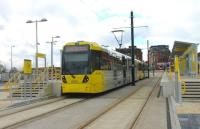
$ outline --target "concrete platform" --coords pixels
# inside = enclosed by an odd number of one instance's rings
[[[130,97],[125,101],[104,115],[99,118],[93,123],[88,126],[87,129],[126,129],[132,127],[132,123],[136,121],[135,125],[132,129],[168,129],[167,124],[167,118],[166,99],[163,97],[157,97],[159,93],[160,87],[161,86],[157,86],[152,93],[151,97],[147,103],[138,119],[137,118],[138,115],[141,109],[149,95],[151,90],[153,89],[153,85],[149,83],[150,84],[147,84],[135,94]]]
[[[163,97],[157,97],[157,96],[159,92],[159,88],[161,87],[157,87],[154,91],[150,99],[147,103],[147,104],[144,109],[144,110],[136,123],[134,127],[134,129],[167,129],[167,114],[166,103],[166,99]]]
[[[145,103],[149,96],[157,80],[157,79],[153,78],[151,82],[147,84],[136,92],[136,93],[132,95],[127,99],[121,103],[105,114],[89,125],[86,129],[126,129],[131,127],[133,122],[137,119],[138,114],[139,114],[141,109]]]
[[[180,114],[200,114],[200,102],[182,102],[181,104],[177,104],[176,109],[177,113]]]
[[[12,101],[8,100],[7,96],[9,95],[8,91],[0,91],[0,109],[3,108],[7,107],[11,105],[11,102]]]

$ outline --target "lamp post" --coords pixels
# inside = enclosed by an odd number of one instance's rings
[[[10,46],[11,50],[11,70],[9,71],[12,71],[12,48],[16,46],[12,45]]]
[[[134,62],[135,58],[134,43],[134,24],[133,20],[134,16],[133,17],[133,12],[132,10],[130,16],[131,14],[131,47],[132,45],[131,49],[132,63],[132,85],[135,86],[135,60]]]
[[[38,32],[37,28],[38,24],[37,26],[38,22],[45,22],[48,20],[44,18],[40,20],[31,21],[33,20],[29,20],[25,23],[36,23],[36,49],[35,58],[36,70],[36,74],[38,70],[38,57],[37,59],[38,47],[39,43],[38,42]]]
[[[53,46],[55,42],[58,42],[53,40],[55,39],[53,38],[60,38],[60,36],[52,36],[52,41],[50,42],[46,42],[51,44],[51,66],[53,69]]]

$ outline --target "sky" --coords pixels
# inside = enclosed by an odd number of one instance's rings
[[[47,55],[47,65],[49,66],[51,61],[50,60],[51,46],[45,42],[51,41],[52,37],[59,35],[61,37],[53,40],[57,41],[54,47],[54,66],[60,66],[60,51],[65,43],[73,41],[90,41],[99,43],[101,45],[109,46],[109,49],[114,49],[120,47],[112,34],[113,28],[126,27],[130,27],[130,12],[134,11],[134,26],[147,26],[149,27],[134,28],[135,45],[143,50],[143,57],[146,61],[147,53],[147,47],[146,43],[149,39],[150,46],[155,45],[169,45],[171,51],[175,40],[196,43],[200,42],[199,30],[200,26],[200,0],[55,0],[0,0],[0,63],[4,64],[10,70],[11,47],[13,44],[13,67],[22,68],[24,59],[31,59],[34,67],[35,62],[36,30],[36,23],[26,23],[27,20],[40,20],[45,17],[48,21],[38,23],[38,41],[40,44],[38,47],[39,52]],[[124,28],[122,47],[127,47],[131,45],[131,41],[130,28]],[[44,60],[39,58],[39,66],[44,66]],[[120,33],[118,33],[118,38],[120,38]]]

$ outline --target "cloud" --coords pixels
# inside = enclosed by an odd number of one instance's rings
[[[0,31],[3,30],[4,30],[4,26],[2,25],[0,25]]]
[[[0,3],[0,9],[1,7],[0,16],[0,21],[6,22],[10,19],[9,18],[11,12],[11,9],[9,5],[9,2],[5,0],[1,0]]]
[[[198,27],[200,29],[200,18],[198,17],[200,14],[200,1],[194,0],[170,0],[166,1],[162,0],[150,0],[152,1],[144,0],[120,0],[116,1],[112,0],[107,1],[103,0],[57,0],[59,1],[51,0],[0,0],[0,6],[1,10],[0,15],[0,43],[1,47],[0,56],[0,60],[9,66],[10,58],[10,45],[15,45],[13,53],[15,64],[18,67],[22,67],[23,59],[25,58],[29,58],[33,60],[33,67],[34,65],[34,57],[36,40],[35,31],[35,24],[26,24],[26,20],[39,20],[44,17],[49,21],[42,23],[38,23],[38,30],[39,52],[47,54],[47,61],[50,66],[50,45],[45,42],[51,41],[51,37],[58,35],[62,37],[55,40],[59,41],[54,46],[54,59],[55,65],[60,66],[60,50],[66,42],[83,40],[88,41],[94,41],[104,45],[108,45],[113,49],[118,46],[118,45],[111,31],[117,27],[130,27],[130,11],[134,10],[134,26],[148,26],[148,28],[134,28],[135,45],[138,47],[143,49],[145,56],[146,42],[148,39],[151,45],[157,45],[164,44],[168,45],[172,48],[174,40],[178,40],[198,43],[200,40]],[[123,47],[127,47],[131,44],[130,28],[128,29],[124,29],[123,42]]]

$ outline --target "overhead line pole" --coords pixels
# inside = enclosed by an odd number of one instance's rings
[[[149,77],[149,40],[147,40],[147,50],[148,62],[147,61],[148,65],[148,79]]]
[[[134,59],[135,61],[134,55],[135,57],[134,48],[134,24],[133,20],[134,16],[133,15],[133,11],[131,11],[131,47],[132,45],[131,49],[132,63],[132,85],[135,86],[135,62]]]
[[[132,10],[130,15],[131,15],[130,19],[131,17],[131,27],[126,27],[112,28],[115,29],[130,28],[131,28],[131,47],[132,45],[131,49],[131,53],[132,61],[131,59],[132,64],[132,68],[131,72],[132,78],[132,85],[135,86],[135,60],[134,62],[135,58],[135,52],[134,48],[135,50],[134,41],[134,28],[149,27],[147,26],[138,26],[134,27],[134,22],[133,21],[134,15],[133,17],[133,12]]]

